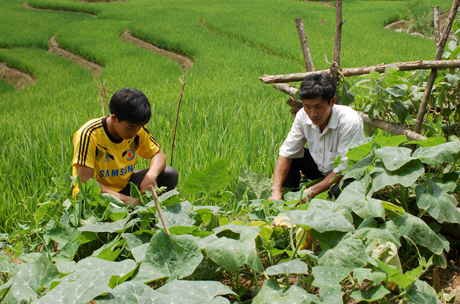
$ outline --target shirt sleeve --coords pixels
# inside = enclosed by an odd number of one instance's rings
[[[138,134],[140,138],[139,147],[139,155],[145,159],[149,159],[151,158],[159,152],[160,148],[160,146],[150,133],[145,127],[143,127]]]
[[[300,110],[297,114],[294,122],[288,135],[286,139],[283,143],[280,149],[279,155],[288,158],[302,158],[304,155],[304,147],[307,142],[307,140],[303,131],[302,124],[302,113],[299,113],[304,110]]]
[[[341,171],[345,171],[348,166],[348,159],[346,155],[350,146],[351,145],[360,141],[366,137],[364,136],[363,123],[361,117],[357,116],[357,119],[352,123],[344,124],[343,129],[341,128],[340,132],[340,136],[337,149],[337,152],[343,155],[342,159],[342,163],[332,170],[335,174]]]
[[[93,136],[87,132],[84,133],[85,129],[79,129],[74,135],[73,140],[74,148],[74,152],[72,164],[73,166],[80,165],[88,167],[94,170],[95,166],[96,146],[96,142]]]

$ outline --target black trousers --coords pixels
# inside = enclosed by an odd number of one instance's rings
[[[167,186],[167,192],[175,188],[178,182],[178,172],[172,167],[166,166],[160,174],[157,179],[157,187]],[[142,170],[134,171],[130,179],[130,181],[125,188],[121,191],[119,193],[130,196],[130,183],[134,184],[139,188],[145,176],[148,171],[148,168]]]
[[[300,172],[311,181],[316,179],[326,177],[318,169],[317,165],[314,161],[308,149],[304,147],[304,157],[300,158],[292,159],[291,166],[287,176],[283,184],[283,187],[298,188],[300,183],[301,177]],[[344,181],[341,189],[337,184],[332,187],[329,192],[329,196],[331,199],[333,195],[337,199],[343,189],[355,180],[350,178]]]

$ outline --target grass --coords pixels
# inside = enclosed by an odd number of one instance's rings
[[[70,171],[73,133],[86,121],[102,114],[95,93],[94,80],[89,72],[67,60],[46,52],[48,38],[55,36],[60,46],[103,66],[102,78],[109,84],[115,83],[114,91],[123,87],[135,87],[145,92],[153,106],[154,116],[147,126],[169,158],[182,71],[175,62],[132,45],[118,38],[127,28],[135,35],[158,46],[190,56],[195,60],[195,65],[186,75],[186,84],[174,152],[174,165],[180,173],[179,186],[183,185],[192,169],[202,170],[217,159],[227,159],[229,172],[234,178],[229,187],[233,190],[241,167],[247,167],[257,172],[272,175],[279,147],[290,128],[293,118],[284,102],[287,96],[261,83],[257,78],[265,74],[303,72],[303,61],[294,20],[303,17],[316,68],[328,68],[323,55],[332,60],[335,14],[334,8],[315,3],[267,0],[203,1],[178,0],[173,3],[156,0],[144,0],[104,3],[85,3],[69,0],[29,0],[29,4],[36,7],[96,14],[97,18],[88,15],[65,12],[32,11],[22,7],[23,0],[0,1],[0,9],[5,12],[0,21],[0,32],[9,34],[0,38],[0,61],[31,74],[37,79],[35,84],[22,90],[15,90],[0,80],[0,110],[3,114],[0,127],[4,130],[0,136],[0,215],[0,231],[11,231],[17,221],[30,221],[29,212],[46,199],[46,193],[53,177]],[[407,8],[407,2],[388,2],[353,1],[344,3],[344,27],[342,53],[342,67],[350,67],[389,62],[431,59],[435,49],[433,41],[384,30],[382,26],[385,16],[396,10]],[[145,167],[148,163],[142,160],[137,168]]]

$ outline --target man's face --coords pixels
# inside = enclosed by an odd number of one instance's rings
[[[145,124],[136,124],[130,123],[126,121],[122,121],[120,122],[116,117],[114,120],[114,129],[116,133],[117,133],[115,137],[121,138],[125,140],[130,139],[136,136],[140,130],[144,125]]]
[[[336,102],[336,98],[335,97],[331,100],[330,104],[325,100],[321,97],[318,97],[314,99],[307,99],[303,100],[303,108],[306,113],[312,122],[316,125],[320,126],[321,130],[324,130],[328,123],[331,114],[332,108]]]

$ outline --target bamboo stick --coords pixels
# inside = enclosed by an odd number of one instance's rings
[[[371,66],[352,68],[346,68],[340,69],[340,71],[344,77],[357,76],[368,74],[372,71],[382,73],[389,68],[397,68],[401,71],[405,71],[425,69],[437,69],[460,68],[460,60],[457,59],[453,60],[440,60],[426,61],[422,60],[409,62],[402,62],[387,64],[382,64]],[[266,75],[258,79],[267,84],[297,82],[302,81],[307,75],[325,73],[330,73],[330,69],[311,72],[277,75]]]
[[[307,72],[311,72],[315,71],[315,70],[311,54],[308,43],[307,38],[304,27],[303,22],[301,18],[296,18],[298,19],[295,19],[297,29],[300,41],[304,56],[305,64]]]

